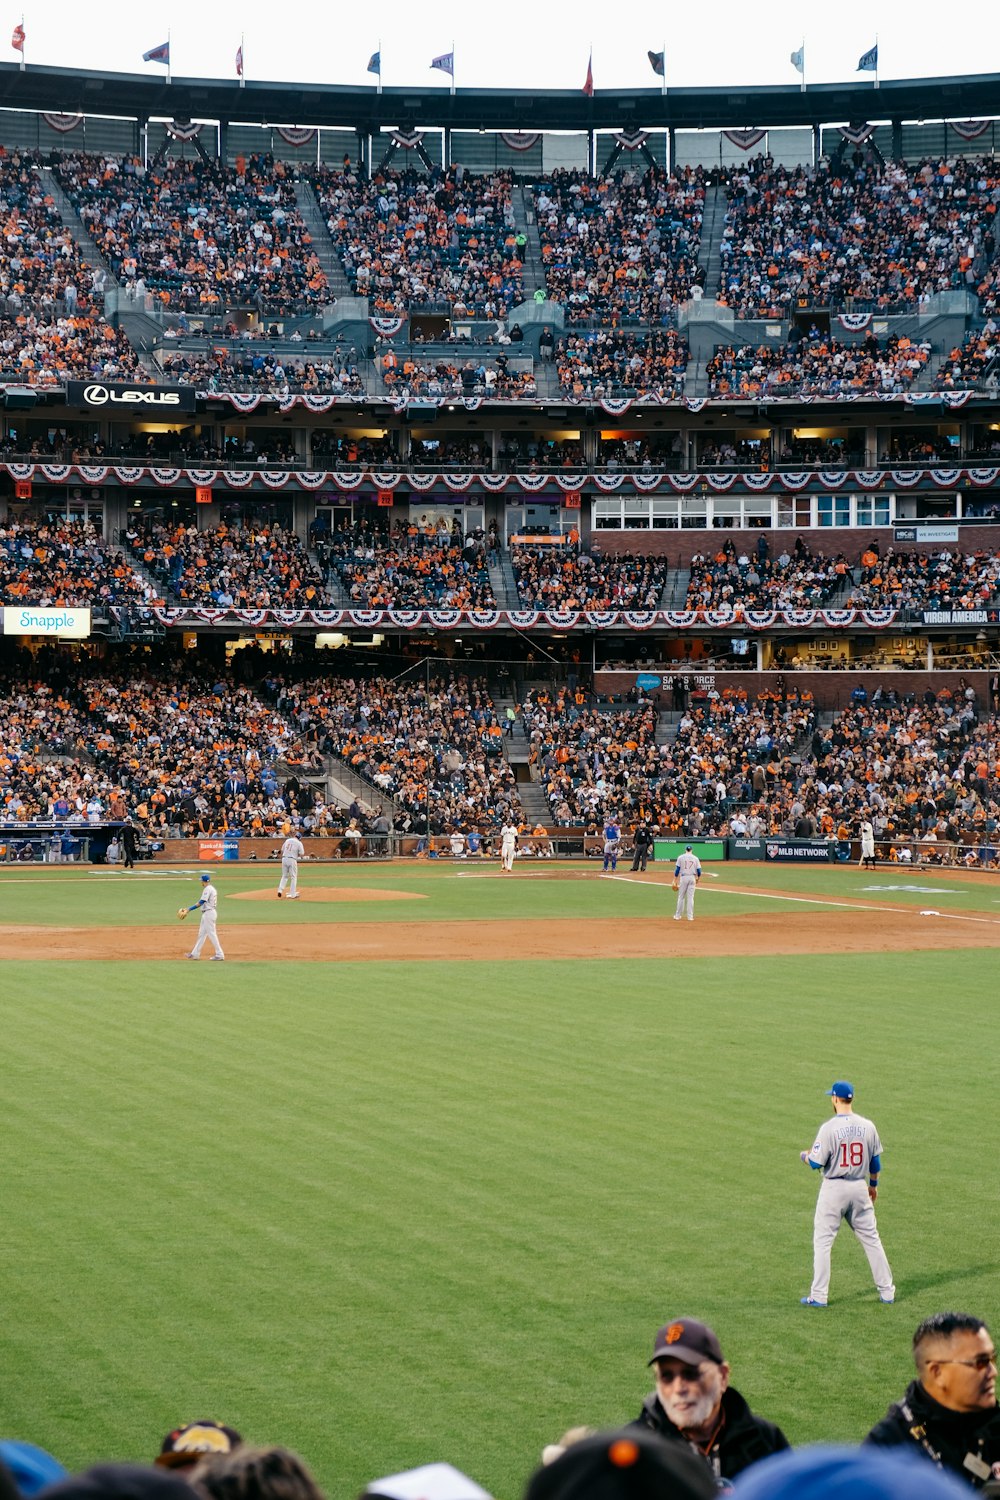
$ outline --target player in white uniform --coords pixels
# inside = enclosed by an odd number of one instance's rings
[[[683,853],[678,856],[675,864],[674,879],[677,885],[678,896],[674,920],[680,921],[685,915],[689,921],[693,921],[694,900],[695,890],[703,872],[700,862],[692,850],[692,846],[688,845]]]
[[[870,820],[866,818],[860,823],[860,853],[859,866],[875,869],[875,850],[874,827]]]
[[[821,1125],[812,1149],[800,1153],[802,1161],[823,1174],[814,1221],[814,1275],[809,1295],[801,1300],[803,1306],[826,1307],[828,1300],[832,1245],[844,1219],[863,1245],[881,1302],[892,1303],[896,1297],[890,1268],[878,1232],[874,1208],[883,1149],[874,1122],[853,1113],[854,1088],[850,1083],[839,1079],[828,1092],[835,1115]]]
[[[193,948],[187,957],[191,959],[198,959],[206,940],[210,942],[215,950],[210,961],[222,961],[225,957],[216,932],[218,893],[211,881],[211,877],[206,873],[201,876],[202,888],[201,899],[187,910],[191,911],[200,910],[201,914],[198,936]]]
[[[297,899],[298,862],[306,856],[302,842],[294,835],[284,839],[281,850],[281,876],[277,893],[279,899],[285,895],[286,885],[288,888],[288,899]]]
[[[502,869],[507,872],[512,872],[518,832],[516,825],[505,823],[501,828],[501,861]]]

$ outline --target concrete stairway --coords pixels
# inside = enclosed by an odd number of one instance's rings
[[[720,250],[725,224],[727,206],[726,189],[720,185],[706,190],[698,265],[705,271],[704,287],[705,297],[715,299],[720,286],[721,272],[721,257]]]
[[[295,183],[296,205],[310,235],[313,249],[327,278],[331,291],[338,301],[355,296],[328,230],[326,218],[310,183],[300,177]]]
[[[545,276],[533,197],[523,186],[516,185],[513,190],[512,202],[516,230],[526,235],[526,241],[523,270],[524,301],[530,301],[537,290],[545,291]]]

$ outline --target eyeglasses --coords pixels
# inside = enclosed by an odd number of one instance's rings
[[[657,1378],[661,1383],[669,1386],[679,1379],[689,1383],[699,1383],[703,1377],[703,1367],[686,1365],[676,1369],[667,1371],[657,1366]]]
[[[937,1361],[942,1364],[960,1365],[980,1371],[985,1371],[997,1367],[997,1352],[989,1353],[982,1353],[970,1360],[951,1360]]]

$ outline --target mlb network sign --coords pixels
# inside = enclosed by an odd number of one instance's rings
[[[70,639],[85,639],[91,635],[91,610],[87,608],[67,608],[52,606],[2,607],[4,635],[24,635]]]
[[[158,386],[115,383],[69,381],[67,385],[67,404],[78,407],[123,415],[142,416],[170,416],[180,413],[193,413],[196,409],[196,394],[193,387],[178,388]]]

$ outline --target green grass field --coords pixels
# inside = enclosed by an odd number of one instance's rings
[[[45,931],[25,934],[25,959],[0,963],[5,1139],[3,1186],[2,1434],[37,1441],[75,1468],[101,1457],[148,1459],[172,1425],[206,1415],[302,1452],[333,1500],[348,1500],[370,1478],[443,1457],[507,1500],[515,1500],[543,1445],[571,1424],[614,1425],[638,1413],[655,1326],[674,1314],[698,1315],[717,1327],[740,1390],[794,1440],[857,1440],[909,1380],[909,1336],[924,1314],[956,1305],[1000,1324],[1000,1208],[997,1197],[996,949],[796,958],[524,961],[502,948],[490,962],[403,962],[392,958],[395,922],[666,916],[669,894],[625,880],[497,878],[447,866],[307,869],[303,881],[419,891],[425,902],[339,904],[227,902],[234,891],[273,884],[274,868],[220,868],[220,936],[241,923],[385,922],[383,963],[179,963],[192,931],[171,920],[179,901],[196,899],[197,874],[50,869],[0,872],[0,924],[163,926],[162,962],[45,962]],[[809,1284],[816,1181],[797,1159],[829,1107],[822,1090],[846,1075],[887,1142],[879,1223],[899,1288],[896,1307],[879,1306],[860,1247],[843,1232],[835,1250],[831,1309],[816,1314],[798,1306]],[[768,889],[969,912],[1000,921],[1000,884],[883,871],[770,869],[736,865],[712,869],[736,894],[700,891],[698,916],[750,911]]]

